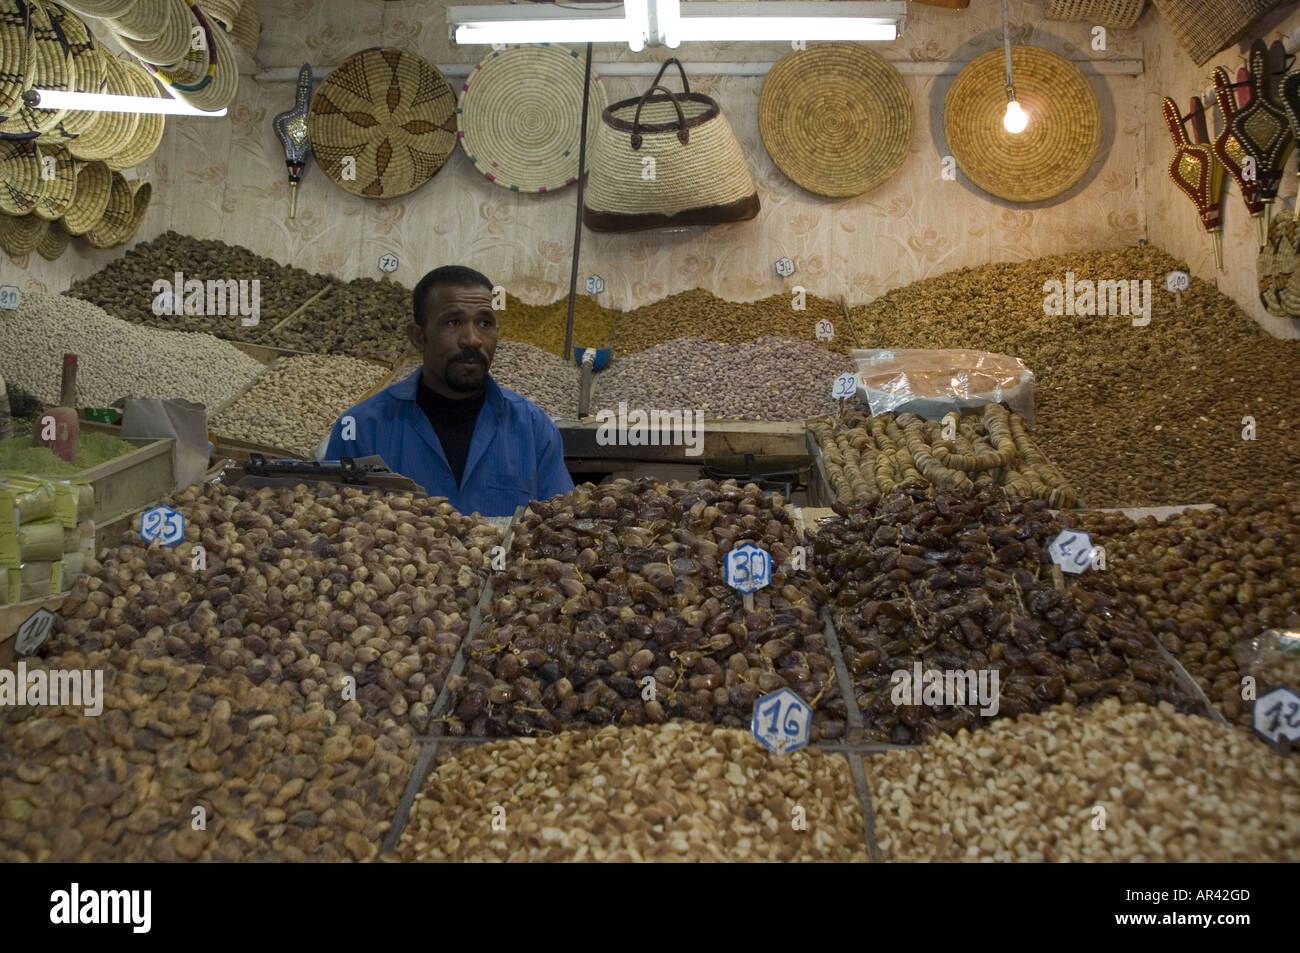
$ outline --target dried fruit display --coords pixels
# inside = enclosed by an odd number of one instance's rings
[[[1217,496],[1213,510],[1188,510],[1159,522],[1149,516],[1135,522],[1121,513],[1073,513],[1064,519],[1074,527],[1087,530],[1095,543],[1106,547],[1108,579],[1133,599],[1164,645],[1177,657],[1225,717],[1244,728],[1250,725],[1250,704],[1242,699],[1242,676],[1234,649],[1271,628],[1300,630],[1300,500],[1281,493],[1238,493]]]
[[[849,508],[836,505],[844,517],[824,523],[813,544],[819,576],[829,590],[835,627],[864,718],[867,740],[906,745],[986,723],[993,717],[1014,716],[1064,702],[1087,704],[1113,694],[1128,702],[1171,702],[1184,711],[1198,710],[1201,701],[1179,685],[1133,601],[1101,574],[1055,587],[1047,547],[1062,529],[1044,501],[1010,502],[994,487],[960,494],[917,486],[870,498]],[[925,672],[974,672],[992,690],[992,673],[997,672],[996,705],[965,702],[915,704],[915,690],[902,693],[903,703],[895,704],[895,672],[907,672],[912,685],[917,665]]]
[[[1300,392],[1294,385],[1300,341],[1274,339],[1210,282],[1194,277],[1180,301],[1164,290],[1167,273],[1187,266],[1153,246],[1069,254],[958,270],[896,289],[851,312],[860,347],[973,348],[1021,357],[1036,375],[1036,436],[1039,446],[1068,474],[1090,506],[1182,505],[1209,501],[1217,493],[1235,490],[1300,492]],[[1072,272],[1076,290],[1085,282],[1151,281],[1150,325],[1134,327],[1135,309],[1123,314],[1045,314],[1045,282],[1066,280]],[[1258,439],[1243,440],[1243,416],[1255,417]]]
[[[1176,712],[1170,705],[1123,704],[1111,697],[1083,711],[1066,704],[1046,712],[1000,721],[977,733],[963,731],[911,750],[890,752],[865,758],[881,859],[897,861],[1140,862],[1292,862],[1300,851],[1300,759],[1279,757],[1253,739],[1213,720]],[[1104,830],[1094,825],[1104,815]]]
[[[793,568],[800,535],[780,496],[764,496],[757,487],[707,481],[669,485],[645,478],[577,487],[573,493],[531,505],[515,527],[507,570],[494,574],[493,595],[481,628],[466,642],[466,675],[457,679],[447,727],[452,735],[532,734],[585,724],[637,725],[681,718],[748,727],[754,702],[765,693],[787,686],[814,707],[813,740],[842,736],[846,717],[818,613],[825,600],[823,587],[809,572]],[[744,610],[742,595],[724,584],[724,558],[733,546],[749,539],[771,555],[771,584],[753,594],[753,611]]]
[[[869,416],[858,411],[809,421],[809,429],[816,435],[823,452],[827,476],[838,502],[845,503],[890,491],[905,482],[928,484],[942,489],[965,490],[975,486],[999,486],[1010,499],[1043,499],[1055,507],[1075,506],[1079,500],[1075,488],[1032,442],[1024,418],[992,403],[980,411],[963,414],[950,441],[943,438],[944,422],[927,420],[910,413]]]
[[[596,862],[687,861],[866,861],[863,812],[844,756],[807,748],[775,760],[745,732],[714,726],[675,722],[653,727],[612,727],[565,732],[546,739],[521,738],[461,746],[441,759],[417,797],[393,858],[405,861],[579,861]],[[492,827],[493,808],[506,823],[501,831]],[[800,816],[807,828],[795,829]]]

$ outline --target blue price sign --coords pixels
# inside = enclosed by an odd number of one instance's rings
[[[789,277],[793,275],[795,271],[795,266],[793,261],[787,257],[783,257],[774,262],[774,268],[777,275],[783,278]]]
[[[1064,529],[1049,546],[1049,553],[1054,561],[1065,573],[1080,574],[1090,568],[1097,552],[1087,533]]]
[[[752,733],[757,740],[774,753],[781,754],[793,751],[809,743],[812,714],[812,708],[787,687],[759,698],[755,704],[751,726]]]
[[[14,310],[18,309],[21,303],[21,293],[18,287],[14,286],[0,286],[0,309],[7,310]]]
[[[603,277],[596,275],[586,277],[584,285],[586,290],[589,294],[596,295],[603,293],[605,289],[605,283]]]
[[[185,516],[167,506],[159,506],[143,512],[141,523],[141,537],[147,542],[157,540],[164,545],[173,546],[184,538],[185,528]]]
[[[844,373],[834,380],[832,395],[834,400],[843,400],[851,398],[855,395],[857,388],[857,378],[855,374],[849,373]]]
[[[746,542],[732,549],[725,557],[725,579],[728,586],[743,593],[750,594],[768,585],[771,580],[771,557],[767,552],[750,543]]]

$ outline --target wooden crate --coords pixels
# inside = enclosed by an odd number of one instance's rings
[[[174,438],[154,439],[120,438],[138,447],[135,451],[67,478],[79,481],[88,481],[93,485],[95,501],[93,519],[97,525],[110,521],[153,502],[176,488],[173,460]],[[80,421],[78,425],[84,429],[120,435],[120,426]]]

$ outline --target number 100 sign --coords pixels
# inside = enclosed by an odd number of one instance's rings
[[[774,753],[781,754],[790,752],[807,745],[810,739],[812,708],[787,687],[761,697],[755,704],[751,728],[753,734],[757,740]]]

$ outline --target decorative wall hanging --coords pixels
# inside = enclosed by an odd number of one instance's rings
[[[1216,97],[1224,122],[1223,130],[1214,142],[1215,155],[1237,184],[1247,210],[1257,223],[1261,249],[1267,240],[1268,226],[1266,215],[1266,207],[1259,195],[1259,179],[1255,173],[1247,176],[1243,164],[1248,155],[1244,145],[1232,130],[1231,119],[1240,108],[1232,79],[1225,67],[1216,67],[1212,74]]]
[[[1236,43],[1245,36],[1262,16],[1279,4],[1283,0],[1152,0],[1181,45],[1198,66],[1205,64],[1217,53]]]
[[[436,174],[444,165],[456,145],[455,92],[435,66],[418,56],[400,49],[374,47],[352,55],[322,81],[311,100],[308,118],[308,135],[322,172],[345,191],[369,198],[390,198],[410,193]]]
[[[905,159],[913,131],[914,107],[899,71],[882,57],[856,44],[820,44],[806,50],[788,53],[779,60],[764,79],[759,108],[759,126],[764,143],[775,164],[794,182],[810,192],[831,197],[848,197],[863,194],[883,183],[897,171]]]
[[[1145,8],[1146,0],[1048,0],[1047,19],[1066,21],[1084,21],[1112,28],[1131,28],[1137,23]]]
[[[490,181],[514,191],[534,193],[551,192],[576,182],[585,71],[579,53],[561,45],[538,44],[522,46],[515,45],[487,54],[466,79],[461,91],[457,125],[459,142],[473,165]],[[589,115],[599,115],[609,102],[603,82],[593,73],[590,88]],[[593,146],[589,140],[587,148],[590,162]]]
[[[963,68],[950,86],[945,100],[944,127],[949,150],[964,173],[985,192],[1010,201],[1027,203],[1046,200],[1066,192],[1081,180],[1096,157],[1101,143],[1101,116],[1097,98],[1085,75],[1070,61],[1037,47],[1013,46],[1012,53],[1017,99],[1030,118],[1027,128],[1016,135],[1007,131],[1003,122],[1007,107],[1004,54],[1000,49],[982,55]]]
[[[1300,258],[1297,252],[1297,243],[1300,238],[1300,222],[1290,217],[1278,217],[1269,226],[1267,239],[1257,258],[1257,278],[1261,302],[1269,313],[1281,317],[1300,317]]]
[[[312,75],[310,64],[303,63],[300,68],[293,107],[276,115],[273,120],[273,128],[284,150],[288,172],[290,195],[289,216],[292,220],[296,215],[297,191],[307,160],[311,153],[311,144],[308,135],[307,119],[311,95]]]
[[[1222,207],[1225,178],[1225,171],[1208,140],[1203,107],[1199,98],[1193,98],[1191,115],[1198,138],[1194,143],[1188,136],[1184,120],[1173,100],[1166,97],[1161,105],[1176,149],[1169,165],[1171,180],[1193,201],[1204,229],[1211,234],[1217,267],[1222,271],[1223,263],[1221,239],[1222,223]]]
[[[741,147],[718,104],[707,95],[692,92],[682,66],[675,58],[666,61],[645,93],[607,106],[596,129],[591,172],[586,187],[583,222],[594,231],[627,231],[661,227],[727,223],[755,218],[761,205]],[[684,93],[673,93],[658,84],[669,65],[679,68]],[[654,178],[647,178],[643,170],[654,167]]]
[[[1286,110],[1273,98],[1270,77],[1268,46],[1259,39],[1250,48],[1249,60],[1251,101],[1234,114],[1227,124],[1249,157],[1255,159],[1258,182],[1258,195],[1266,210],[1275,201],[1285,165],[1295,147],[1296,140]]]

